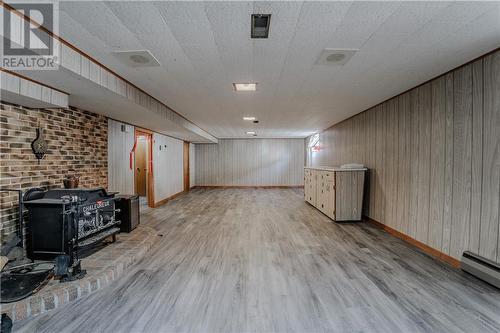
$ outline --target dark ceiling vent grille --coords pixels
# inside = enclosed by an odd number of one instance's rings
[[[269,28],[270,24],[271,14],[252,14],[251,19],[251,38],[268,38],[269,32]]]

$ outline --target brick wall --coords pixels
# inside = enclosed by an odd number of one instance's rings
[[[6,188],[26,189],[37,186],[52,188],[62,187],[62,180],[70,169],[75,169],[80,177],[80,187],[107,187],[107,119],[103,116],[84,111],[73,109],[29,109],[1,103],[0,108],[0,187]],[[13,192],[9,193],[0,192],[0,234],[5,235],[16,231],[17,216],[17,194]],[[44,137],[48,144],[48,152],[39,164],[31,149],[31,143],[36,136],[36,128],[38,124],[44,129]]]

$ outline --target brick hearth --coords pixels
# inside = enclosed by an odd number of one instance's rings
[[[95,291],[105,287],[125,273],[127,268],[142,258],[152,246],[156,237],[156,232],[152,228],[145,226],[140,226],[131,233],[127,234],[122,233],[117,236],[117,242],[108,245],[82,260],[82,268],[87,270],[87,274],[83,279],[71,282],[61,283],[56,280],[52,280],[36,294],[23,300],[17,302],[1,305],[0,312],[8,314],[14,322],[19,321],[36,316],[51,310],[65,305]]]

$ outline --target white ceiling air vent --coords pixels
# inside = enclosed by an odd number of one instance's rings
[[[134,50],[130,51],[116,51],[111,53],[116,57],[123,63],[131,67],[152,67],[161,66],[157,59],[153,56],[151,52],[147,50]]]
[[[269,30],[270,24],[271,14],[252,14],[251,17],[251,38],[268,38],[269,34]]]
[[[347,63],[350,59],[358,50],[356,49],[327,49],[329,48],[323,50],[321,54],[316,63],[316,64],[321,65],[327,65],[334,66],[343,65]]]

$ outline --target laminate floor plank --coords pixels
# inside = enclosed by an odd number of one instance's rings
[[[135,265],[121,278],[108,287],[57,310],[15,325],[15,331],[23,332],[320,332],[500,332],[500,290],[488,285],[461,271],[436,260],[408,244],[367,223],[334,223],[323,214],[303,201],[303,192],[299,189],[232,189],[200,188],[183,195],[156,209],[142,208],[141,223],[151,226],[158,232],[158,240],[146,257]]]

